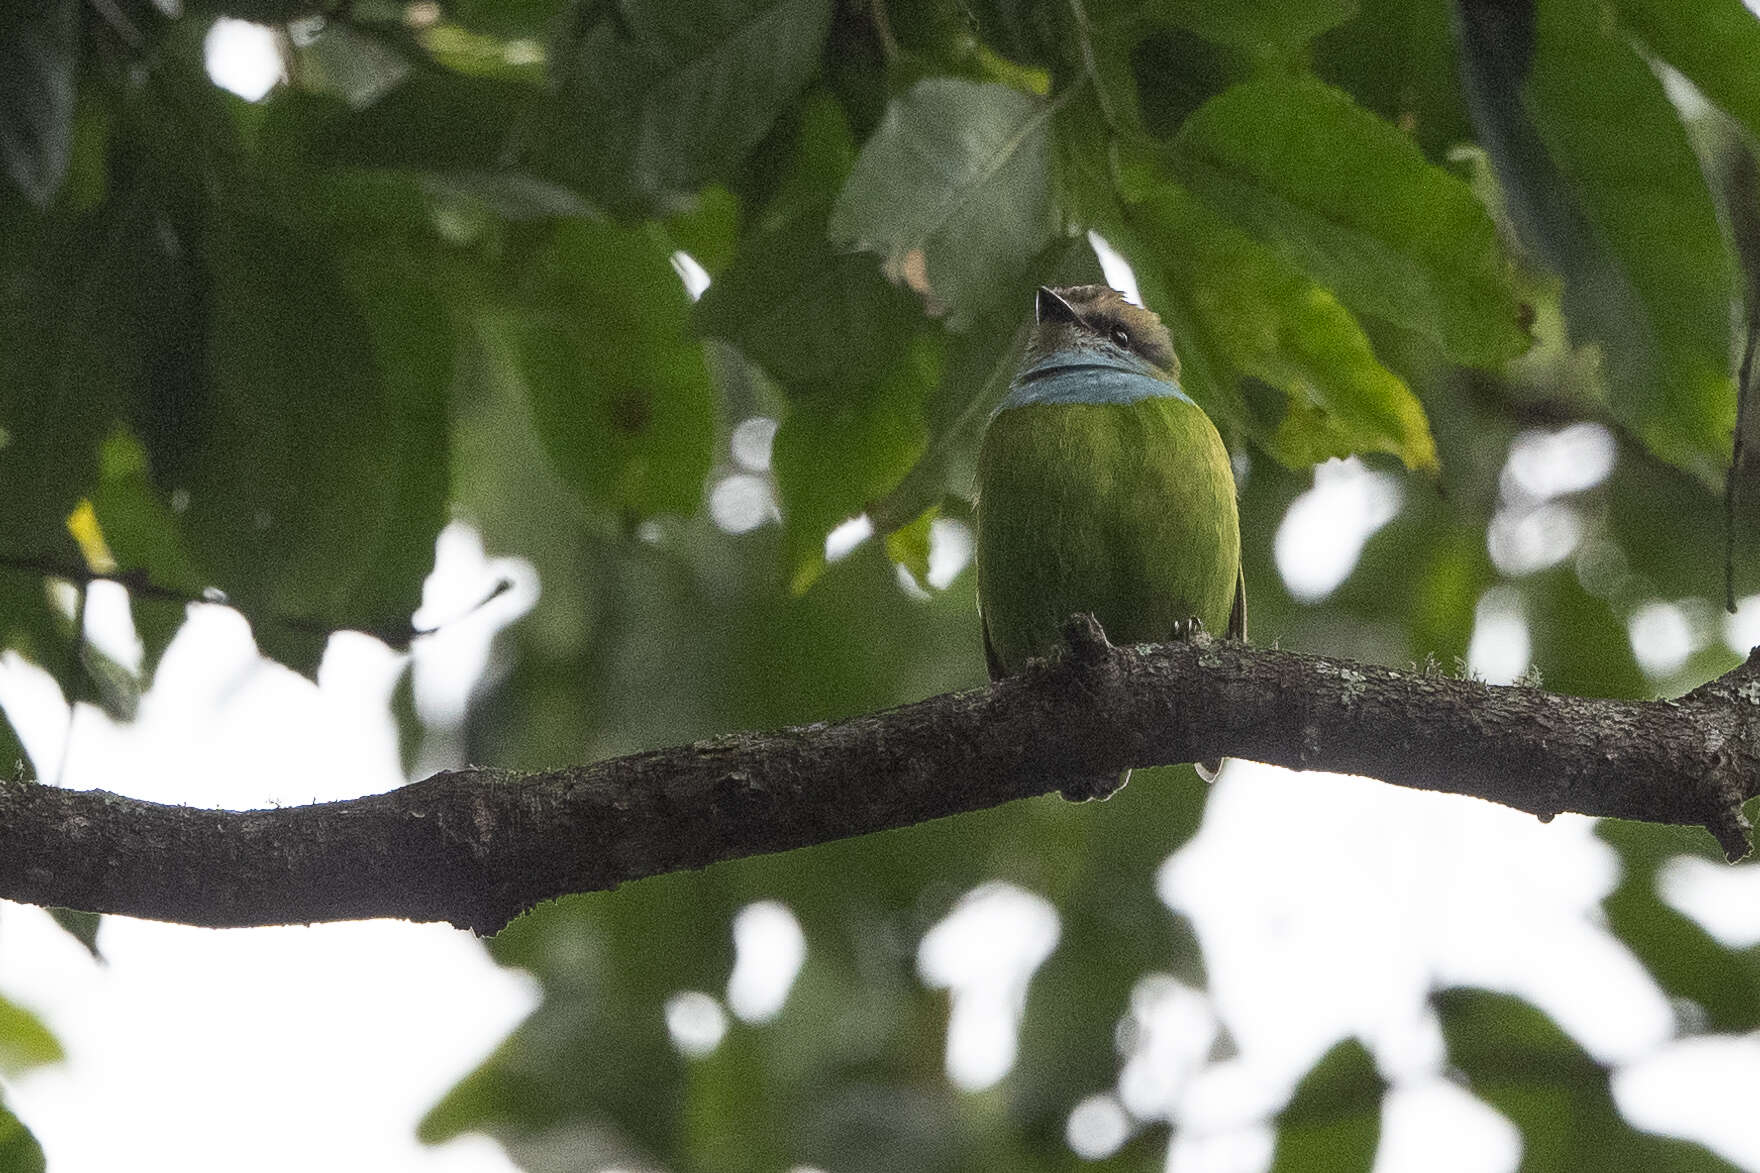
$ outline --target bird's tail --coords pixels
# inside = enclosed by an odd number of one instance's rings
[[[1094,801],[1104,801],[1123,788],[1130,780],[1131,770],[1127,769],[1114,776],[1095,776],[1078,779],[1065,784],[1060,790],[1062,797],[1071,802]]]

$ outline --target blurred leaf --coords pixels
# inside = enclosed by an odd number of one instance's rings
[[[31,1132],[4,1103],[4,1099],[0,1096],[0,1173],[45,1173],[47,1163],[40,1144]]]
[[[1570,1040],[1539,1010],[1512,996],[1458,988],[1439,992],[1432,1000],[1441,1021],[1451,1065],[1464,1075],[1471,1091],[1497,1109],[1522,1132],[1523,1167],[1573,1173],[1666,1170],[1682,1173],[1722,1173],[1736,1169],[1699,1144],[1643,1133],[1621,1117],[1612,1097],[1609,1072]]]
[[[1472,126],[1460,88],[1454,39],[1450,23],[1452,4],[1441,0],[1358,0],[1355,18],[1326,32],[1315,45],[1313,67],[1322,80],[1346,90],[1361,105],[1386,119],[1414,139],[1433,162],[1445,162],[1450,147],[1472,138]]]
[[[1606,818],[1597,823],[1596,834],[1619,851],[1623,871],[1618,886],[1602,901],[1609,928],[1629,947],[1669,996],[1686,999],[1703,1010],[1705,1028],[1741,1034],[1760,1026],[1760,973],[1750,959],[1722,945],[1698,924],[1663,901],[1657,891],[1658,872],[1670,859],[1683,854],[1711,856],[1707,839],[1698,829],[1666,828]]]
[[[12,1079],[34,1068],[59,1061],[64,1057],[61,1045],[36,1016],[22,1007],[0,997],[0,1074]]]
[[[974,480],[977,449],[990,413],[1006,394],[1024,348],[1032,313],[1027,291],[1039,284],[1064,285],[1096,282],[1104,279],[1098,260],[1085,236],[1054,243],[1036,259],[1026,278],[1018,284],[1020,304],[1000,303],[968,332],[950,336],[940,379],[924,404],[929,438],[921,457],[894,489],[867,510],[878,532],[886,533],[908,523],[948,494],[969,498]]]
[[[1369,1170],[1374,1164],[1379,1142],[1382,1100],[1388,1085],[1377,1071],[1372,1057],[1359,1041],[1347,1038],[1332,1047],[1302,1079],[1288,1105],[1277,1116],[1277,1142],[1271,1173],[1303,1173],[1310,1170],[1344,1173],[1351,1169]]]
[[[71,158],[80,47],[80,4],[75,0],[16,0],[0,8],[0,166],[14,185],[37,206],[46,205],[61,186]]]
[[[101,914],[65,908],[48,908],[48,913],[58,926],[79,942],[95,960],[102,961],[103,957],[98,945],[98,937],[102,922]]]
[[[145,452],[138,438],[120,426],[105,441],[101,451],[99,480],[90,500],[119,566],[144,575],[154,586],[185,593],[189,598],[199,598],[206,583],[184,538],[180,519],[151,481]],[[130,601],[136,632],[142,642],[142,678],[147,681],[184,619],[187,604],[134,592]]]
[[[268,105],[276,115],[298,122],[305,151],[314,158],[347,165],[417,171],[492,174],[509,169],[514,162],[520,131],[531,121],[543,92],[537,87],[503,79],[473,77],[446,70],[422,69],[410,74],[363,109],[352,111],[335,102],[316,102],[300,92],[277,92]]]
[[[549,164],[601,199],[620,206],[654,207],[727,175],[764,136],[780,111],[817,70],[831,19],[831,0],[730,0],[726,3],[621,7],[581,6],[551,56],[558,87],[555,111],[539,150]]]
[[[885,535],[884,545],[888,558],[908,571],[918,586],[925,590],[931,589],[928,581],[932,540],[932,528],[938,509],[930,508],[910,523]]]
[[[1005,1085],[1012,1113],[1042,1151],[1061,1150],[1068,1114],[1082,1098],[1115,1084],[1121,1065],[1120,1055],[1103,1041],[1116,1038],[1119,1023],[1130,1012],[1132,992],[1146,976],[1171,973],[1193,986],[1204,983],[1204,965],[1191,925],[1162,902],[1155,889],[1158,868],[1196,833],[1210,792],[1190,768],[1135,770],[1129,786],[1102,804],[1071,806],[1053,798],[1031,804],[1003,842],[992,870],[1000,877],[1042,894],[1057,908],[1061,928],[1057,949],[1033,978],[1020,1031],[1019,1058]]]
[[[1129,63],[1137,113],[1145,130],[1158,139],[1172,138],[1185,119],[1216,94],[1250,75],[1250,65],[1243,53],[1225,48],[1181,28],[1152,28],[1129,48]]]
[[[896,363],[899,354],[924,320],[912,294],[888,282],[870,253],[836,253],[827,242],[823,217],[802,217],[777,230],[744,242],[729,269],[718,277],[699,301],[694,318],[700,331],[727,339],[788,389],[837,397],[854,395]]]
[[[715,422],[714,396],[701,346],[689,336],[689,300],[670,264],[667,250],[642,231],[578,221],[560,225],[540,263],[535,305],[510,326],[539,432],[558,471],[589,504],[641,517],[660,512],[687,512],[696,508],[710,464]]]
[[[409,75],[412,69],[410,58],[401,46],[363,26],[342,22],[328,22],[314,39],[297,46],[297,75],[301,88],[310,92],[333,94],[352,107],[359,108],[370,104]]]
[[[362,612],[361,593],[373,594],[379,536],[402,522],[392,514],[402,487],[386,453],[399,451],[400,408],[377,363],[370,329],[348,293],[334,259],[314,246],[314,240],[262,215],[230,208],[208,242],[213,304],[205,395],[187,408],[183,452],[151,452],[157,479],[190,494],[183,525],[191,548],[222,589],[254,617],[258,644],[299,671],[315,672],[325,627],[378,627],[399,617]],[[289,628],[289,621],[316,624],[317,631]]]
[[[859,514],[899,482],[923,450],[926,439],[921,406],[937,375],[941,357],[932,337],[926,337],[908,350],[904,359],[869,392],[844,398],[816,397],[794,403],[779,425],[774,444],[772,464],[784,512],[790,585],[795,592],[806,590],[824,567],[824,538],[838,524]]]
[[[1732,270],[1705,182],[1674,108],[1653,72],[1590,0],[1564,0],[1514,10],[1475,0],[1462,5],[1462,62],[1475,121],[1524,241],[1565,280],[1564,307],[1573,339],[1601,346],[1611,410],[1656,454],[1712,484],[1720,483],[1734,418],[1729,333]]]
[[[5,709],[0,706],[0,779],[10,780],[30,776],[31,763]]]
[[[751,181],[759,190],[753,193],[764,205],[756,220],[758,231],[767,232],[804,217],[818,217],[821,228],[855,161],[857,153],[853,130],[843,106],[829,93],[815,89],[802,97],[786,127],[779,123],[777,133],[782,137],[751,159]]]
[[[32,491],[0,493],[0,538],[7,556],[55,565],[78,565],[79,556],[64,523],[95,480],[99,447],[127,387],[138,379],[143,360],[131,329],[152,314],[150,297],[156,291],[149,269],[136,267],[139,223],[129,207],[110,207],[79,223],[62,217],[33,222],[5,244],[16,250],[6,279],[0,287],[0,407],[0,427],[7,439],[0,447],[0,484],[32,486]]]
[[[1217,3],[1206,0],[1149,0],[1143,14],[1180,26],[1212,42],[1279,57],[1291,56],[1317,36],[1357,15],[1358,0],[1237,0],[1231,3]]]
[[[1531,663],[1538,668],[1548,689],[1578,696],[1648,699],[1654,692],[1636,664],[1624,620],[1609,601],[1589,594],[1569,563],[1532,575],[1523,581],[1521,594],[1532,647]]]
[[[551,26],[570,6],[568,0],[448,0],[442,6],[448,18],[467,28],[503,37],[543,40]]]
[[[1760,56],[1760,19],[1739,0],[1704,0],[1691,4],[1678,4],[1663,0],[1614,0],[1620,21],[1653,51],[1693,82],[1705,96],[1745,124],[1751,134],[1760,136],[1760,80],[1749,66]]]
[[[1171,184],[1160,184],[1128,214],[1137,231],[1133,242],[1121,236],[1118,245],[1134,245],[1133,260],[1154,266],[1144,278],[1144,295],[1152,307],[1166,306],[1177,353],[1205,358],[1187,379],[1199,401],[1254,434],[1282,461],[1297,467],[1352,453],[1377,451],[1395,454],[1412,469],[1434,471],[1438,460],[1422,407],[1406,385],[1380,364],[1350,312],[1276,254],[1258,244]],[[1240,390],[1244,379],[1255,379],[1283,393],[1287,403],[1280,417],[1257,418]]]
[[[408,251],[388,249],[351,251],[342,258],[342,278],[352,300],[363,310],[376,370],[394,419],[389,440],[377,456],[381,468],[390,474],[389,499],[376,530],[363,529],[354,535],[355,547],[369,555],[365,571],[350,593],[347,614],[351,621],[396,647],[407,646],[411,615],[421,605],[423,585],[434,564],[435,541],[449,518],[449,392],[453,378],[455,344],[448,308]]]
[[[739,198],[724,188],[712,185],[698,192],[687,208],[665,220],[669,238],[714,277],[718,277],[733,259],[743,211]]]
[[[1490,365],[1523,352],[1529,340],[1521,328],[1510,270],[1490,219],[1464,182],[1425,161],[1417,148],[1394,128],[1353,104],[1345,94],[1308,78],[1266,78],[1236,86],[1211,100],[1185,122],[1176,141],[1176,174],[1199,196],[1293,262],[1355,309],[1386,318],[1435,339],[1457,362]]]
[[[921,294],[932,308],[944,309],[953,328],[963,329],[1015,290],[1030,264],[1050,240],[1055,224],[1047,182],[1048,122],[1055,106],[1008,86],[943,77],[924,79],[889,106],[885,119],[863,147],[830,218],[829,233],[834,243],[873,251],[884,257],[889,273]]]

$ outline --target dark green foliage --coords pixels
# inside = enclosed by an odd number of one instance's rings
[[[1291,1100],[1278,1117],[1278,1144],[1272,1167],[1273,1173],[1292,1173],[1321,1169],[1343,1173],[1350,1169],[1369,1170],[1378,1143],[1382,1097],[1387,1085],[1377,1072],[1371,1056],[1359,1041],[1347,1038],[1328,1052],[1302,1080]]]
[[[1447,1041],[1450,1063],[1461,1072],[1472,1091],[1502,1112],[1521,1131],[1524,1169],[1577,1170],[1678,1170],[1682,1173],[1716,1173],[1737,1168],[1699,1145],[1644,1132],[1627,1123],[1619,1114],[1612,1093],[1609,1070],[1583,1051],[1537,1009],[1513,997],[1464,988],[1441,991],[1433,1000]]]
[[[47,1166],[45,1156],[39,1143],[26,1126],[0,1101],[0,1171],[7,1173],[43,1173]]]
[[[80,7],[76,0],[19,0],[0,13],[0,172],[36,205],[47,204],[66,176],[72,148],[76,87],[79,69]]]
[[[65,694],[126,716],[195,599],[218,590],[248,617],[266,654],[310,673],[332,631],[353,627],[403,645],[441,527],[454,515],[537,570],[542,598],[509,632],[457,738],[473,762],[549,766],[739,729],[830,719],[984,681],[970,571],[925,591],[935,545],[965,522],[977,440],[1016,365],[1034,284],[1100,280],[1090,229],[1121,251],[1178,343],[1184,386],[1218,422],[1240,469],[1243,555],[1256,640],[1446,671],[1467,654],[1486,592],[1525,615],[1533,663],[1551,689],[1624,698],[1678,692],[1735,661],[1710,637],[1667,679],[1646,676],[1627,633],[1637,607],[1721,594],[1719,483],[1733,421],[1738,238],[1754,220],[1730,174],[1729,126],[1760,134],[1760,23],[1736,0],[1146,0],[685,0],[681,3],[447,0],[436,6],[220,0],[168,18],[153,4],[27,0],[0,13],[0,648],[50,672]],[[1194,931],[1156,896],[1157,867],[1197,831],[1208,796],[1187,770],[1145,771],[1114,800],[1077,808],[1050,800],[651,881],[538,909],[489,946],[542,985],[539,1010],[425,1119],[425,1139],[489,1132],[526,1168],[1066,1170],[1069,1110],[1119,1081],[1118,1027],[1144,977],[1206,984]],[[1604,1069],[1526,1004],[1454,990],[1435,999],[1454,1069],[1524,1133],[1524,1169],[1724,1168],[1702,1148],[1637,1132],[1618,1114]],[[997,879],[1050,900],[1061,938],[1024,993],[1017,1064],[993,1090],[962,1093],[942,1071],[948,1001],[915,971],[920,940],[972,887]],[[1683,1009],[1683,1029],[1740,1033],[1760,1026],[1760,969],[1656,895],[1665,864],[1706,844],[1653,826],[1604,825],[1624,872],[1603,906],[1608,925]],[[1320,460],[1358,454],[1401,498],[1343,583],[1317,601],[1296,597],[1277,568],[1273,541]],[[712,1054],[686,1059],[668,1037],[663,1007],[680,991],[720,996],[734,960],[729,918],[759,899],[785,903],[807,938],[807,962],[773,1022],[733,1021]],[[1372,1168],[1385,1086],[1361,1043],[1340,1042],[1275,1118],[1278,1170]],[[289,79],[254,105],[217,91],[200,68],[202,36],[215,15],[301,23]],[[1616,447],[1612,474],[1531,501],[1509,480],[1511,446],[1586,423]],[[127,582],[144,661],[134,676],[84,644],[77,586],[93,573]],[[1518,565],[1491,539],[1543,504],[1576,528],[1547,562]],[[0,1077],[60,1054],[31,1014],[0,1001]],[[1168,1122],[1136,1119],[1104,1169],[1160,1168]],[[1652,66],[1665,62],[1723,111],[1724,131],[1673,105]],[[730,476],[761,500],[749,528],[716,526],[710,496]],[[0,1170],[43,1168],[35,1139],[0,1107]],[[877,536],[828,564],[825,535],[865,512]],[[714,279],[694,308],[673,267],[682,250]],[[775,432],[767,463],[728,440],[746,422]],[[1741,531],[1737,593],[1760,585],[1751,532]],[[407,755],[422,736],[407,686],[396,700]],[[13,726],[0,720],[0,775],[24,756]],[[91,946],[96,923],[73,914],[61,923]]]

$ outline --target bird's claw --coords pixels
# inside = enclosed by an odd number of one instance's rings
[[[1189,641],[1205,630],[1201,619],[1195,616],[1191,616],[1175,621],[1172,625],[1169,638],[1171,642],[1182,642]]]

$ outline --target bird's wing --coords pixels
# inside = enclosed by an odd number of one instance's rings
[[[987,617],[980,616],[985,656],[990,680],[994,682],[1001,679],[1007,674],[993,647],[988,629]]]
[[[1247,637],[1247,607],[1244,580],[1244,569],[1237,571],[1237,583],[1234,600],[1228,622],[1226,636],[1245,642]]]

